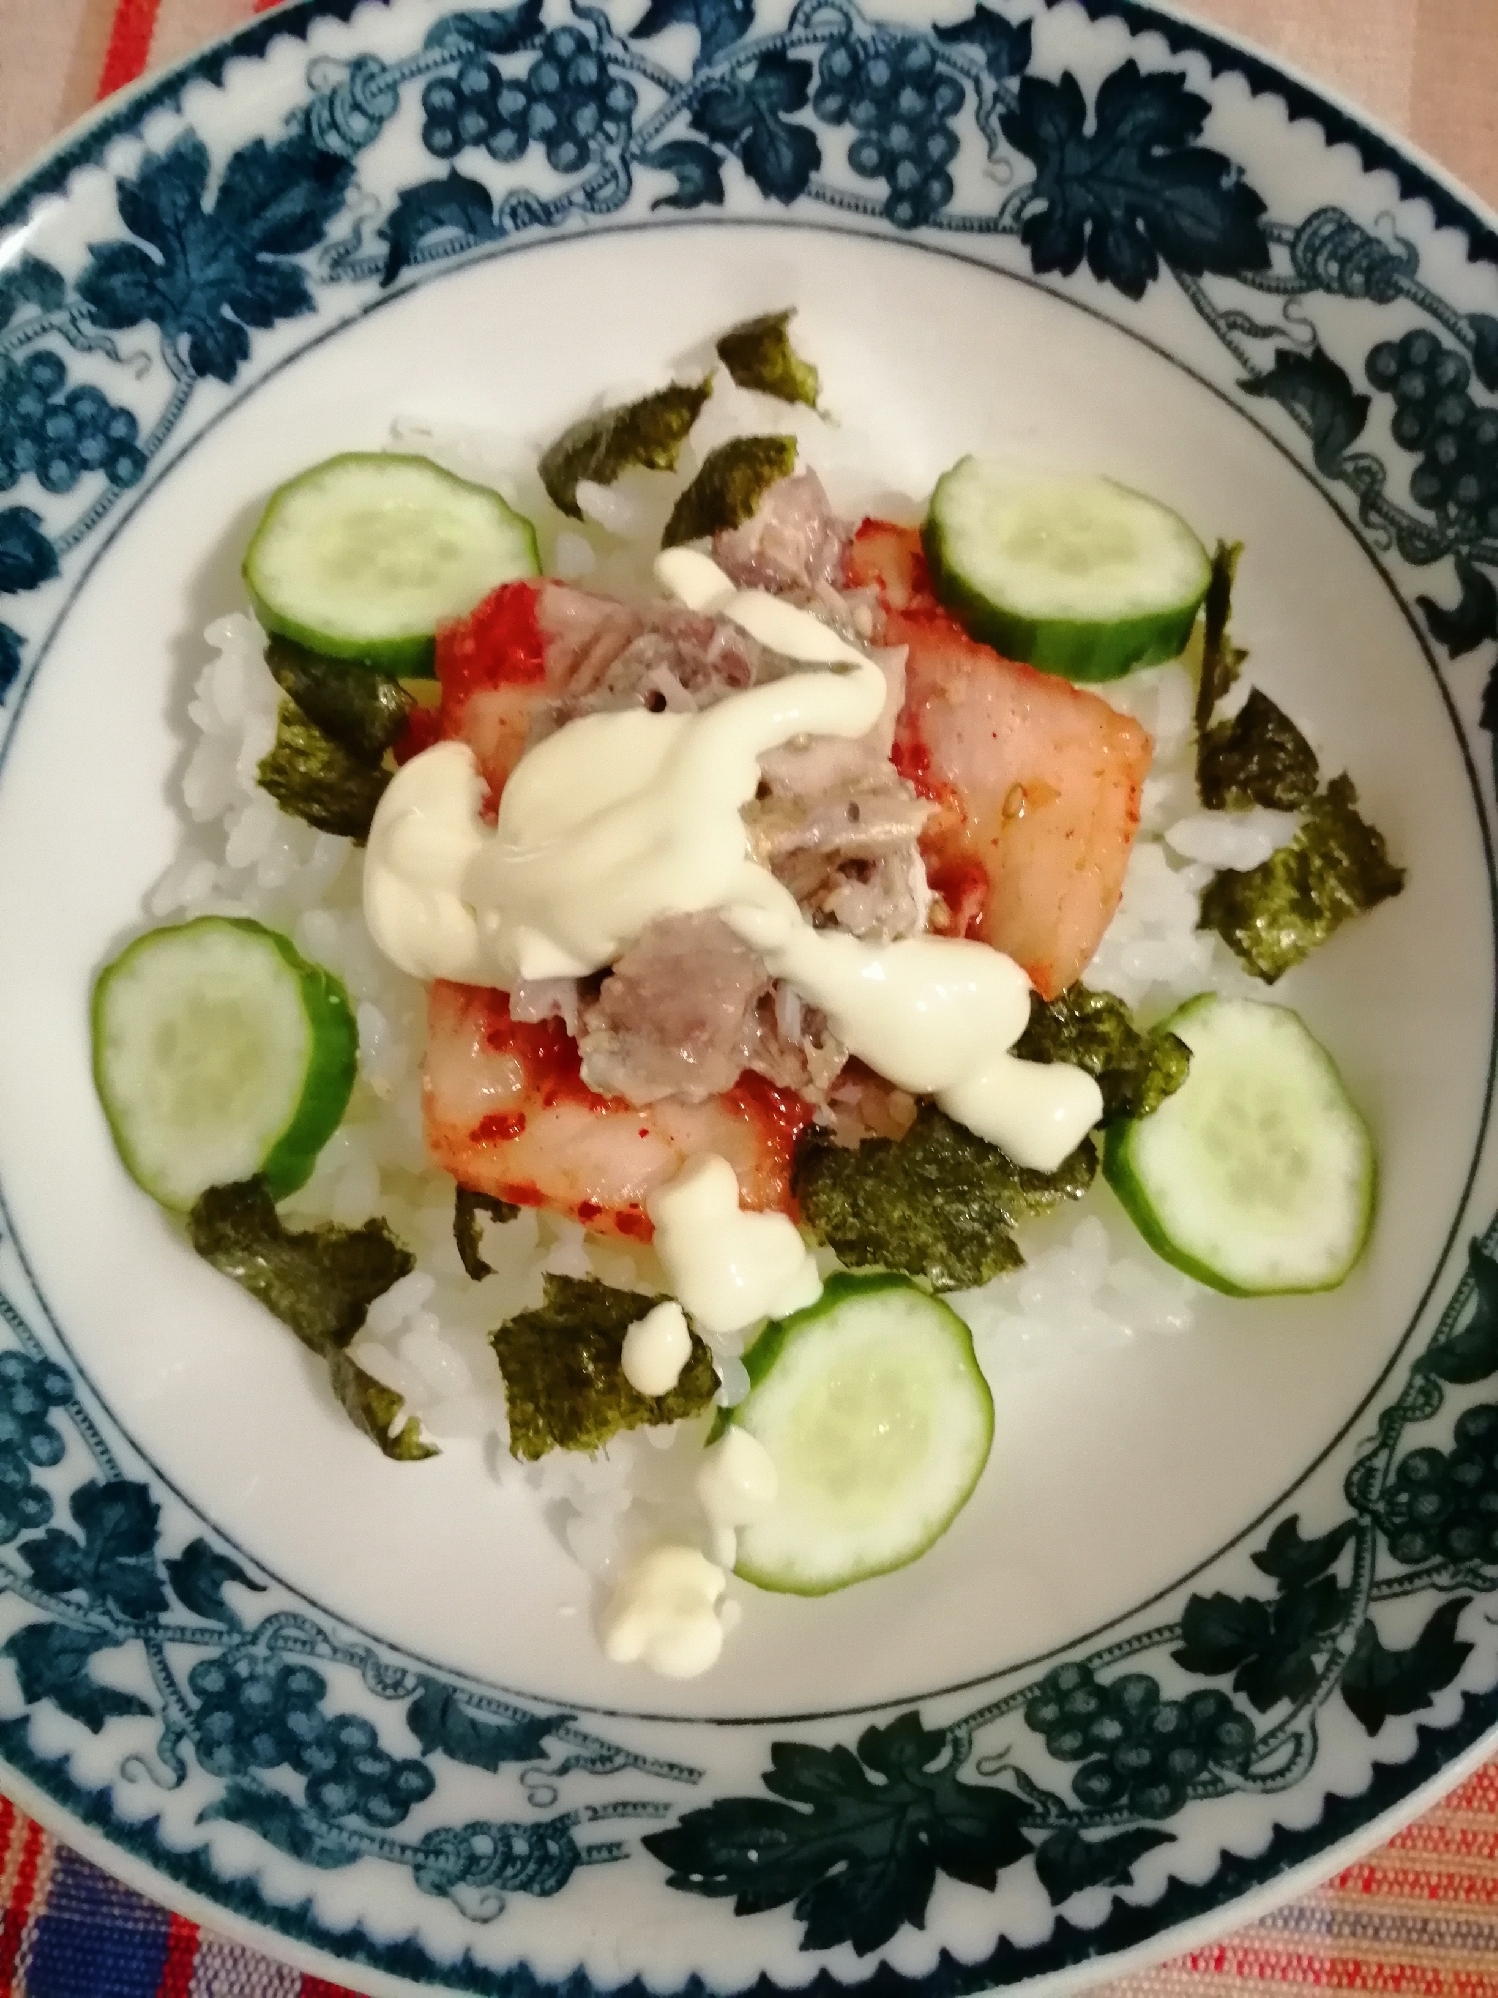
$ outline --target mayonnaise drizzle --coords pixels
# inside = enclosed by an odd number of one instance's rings
[[[1029,980],[1005,955],[972,940],[919,937],[879,945],[812,927],[770,871],[751,862],[739,808],[756,794],[760,755],[801,735],[862,736],[878,722],[887,686],[875,664],[812,614],[761,591],[741,591],[702,553],[672,549],[657,559],[657,579],[684,602],[728,618],[781,654],[817,667],[749,689],[698,713],[601,712],[567,724],[523,757],[506,783],[492,832],[479,816],[484,786],[466,744],[443,742],[413,759],[392,778],[373,820],[365,871],[365,915],[377,945],[412,975],[510,987],[520,980],[581,976],[605,968],[657,916],[715,910],[804,998],[821,1008],[848,1049],[901,1088],[935,1096],[947,1112],[1029,1168],[1052,1171],[1102,1114],[1094,1079],[1064,1064],[1031,1066],[1009,1055],[1029,1016]],[[684,1302],[711,1330],[720,1328],[682,1292]],[[721,1323],[722,1330],[751,1321],[758,1309]]]
[[[680,1304],[668,1298],[628,1327],[623,1340],[620,1365],[626,1381],[641,1394],[655,1399],[675,1389],[691,1352],[691,1335]]]
[[[647,1196],[647,1211],[655,1227],[654,1245],[674,1292],[684,1309],[710,1334],[726,1334],[762,1318],[785,1316],[816,1301],[822,1289],[815,1263],[790,1218],[781,1214],[741,1211],[737,1179],[731,1164],[716,1154],[694,1157],[675,1178]]]
[[[748,1431],[734,1424],[704,1455],[695,1480],[696,1493],[712,1529],[714,1560],[731,1571],[737,1558],[737,1530],[766,1518],[773,1509],[778,1495],[778,1471],[767,1449]]]
[[[725,1633],[716,1607],[726,1588],[726,1573],[694,1548],[673,1543],[651,1550],[628,1572],[602,1615],[603,1650],[613,1663],[642,1662],[662,1676],[685,1679],[709,1670],[720,1654]]]

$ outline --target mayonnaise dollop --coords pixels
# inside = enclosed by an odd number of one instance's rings
[[[620,1365],[625,1378],[640,1394],[654,1398],[669,1394],[676,1386],[691,1354],[691,1336],[681,1304],[668,1298],[627,1328],[623,1341]]]
[[[712,1529],[714,1559],[726,1569],[733,1569],[737,1554],[737,1530],[766,1518],[773,1509],[778,1495],[778,1474],[773,1459],[756,1437],[737,1425],[729,1427],[723,1437],[706,1451],[695,1480],[696,1493]]]
[[[676,1177],[647,1195],[646,1208],[654,1227],[654,1245],[673,1291],[687,1313],[711,1334],[727,1334],[764,1317],[781,1317],[814,1303],[822,1290],[815,1263],[791,1220],[784,1214],[741,1210],[737,1178],[728,1160],[712,1153],[693,1158]]]
[[[726,1573],[693,1547],[671,1544],[650,1550],[627,1574],[604,1611],[602,1622],[603,1647],[608,1658],[616,1664],[642,1662],[660,1675],[675,1678],[694,1677],[710,1669],[720,1655],[725,1632],[716,1607],[726,1588]]]
[[[568,723],[524,756],[506,782],[493,830],[482,821],[483,782],[466,744],[443,742],[411,760],[392,778],[373,819],[365,870],[365,916],[377,946],[410,974],[511,988],[520,980],[582,976],[607,967],[658,916],[716,910],[804,999],[823,1008],[844,1045],[899,1087],[934,1096],[951,1115],[1031,1169],[1054,1170],[1101,1114],[1101,1094],[1091,1076],[1064,1064],[1026,1065],[1008,1053],[1029,1019],[1029,979],[1011,959],[979,942],[922,936],[879,945],[813,927],[771,873],[751,860],[739,808],[756,794],[760,755],[805,734],[859,738],[878,723],[888,690],[879,667],[812,614],[761,591],[739,591],[706,555],[673,549],[657,560],[660,583],[687,604],[725,616],[783,655],[816,667],[736,694],[699,713],[602,712]],[[746,1324],[757,1309],[721,1325],[681,1295],[710,1330]]]
[[[883,709],[887,684],[876,665],[865,659],[857,667],[792,675],[730,697],[701,713],[600,712],[571,722],[524,755],[504,786],[495,829],[489,833],[472,802],[483,793],[471,750],[459,743],[442,743],[414,758],[393,777],[374,816],[366,863],[365,914],[376,943],[399,967],[419,977],[441,976],[511,987],[520,979],[582,976],[608,966],[657,915],[713,909],[733,898],[751,864],[739,811],[759,786],[758,755],[804,733],[857,737],[874,725]],[[460,837],[466,808],[471,838]]]

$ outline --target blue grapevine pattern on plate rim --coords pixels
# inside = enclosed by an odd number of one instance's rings
[[[190,127],[115,179],[120,233],[94,245],[75,280],[28,253],[0,271],[0,591],[0,701],[15,714],[46,634],[26,629],[26,598],[62,576],[148,475],[205,382],[234,383],[261,333],[307,314],[336,286],[372,295],[498,245],[621,212],[642,182],[655,209],[714,213],[738,190],[912,233],[1017,237],[1037,278],[1088,269],[1126,301],[1171,278],[1239,367],[1240,394],[1278,408],[1322,482],[1351,493],[1366,540],[1433,575],[1418,604],[1432,638],[1455,661],[1498,642],[1498,316],[1456,310],[1421,280],[1417,247],[1330,206],[1282,220],[1202,134],[1211,108],[1176,70],[1121,61],[1092,92],[1034,69],[1030,15],[986,5],[935,31],[882,26],[847,0],[803,0],[786,29],[755,37],[752,0],[651,0],[629,34],[584,0],[547,26],[539,0],[440,15],[405,58],[310,62],[304,103],[287,123],[217,162]],[[401,1660],[292,1606],[254,1612],[266,1585],[122,1468],[82,1390],[0,1297],[0,1586],[38,1613],[0,1646],[29,1708],[45,1703],[95,1735],[147,1721],[153,1745],[125,1762],[167,1790],[194,1774],[218,1785],[200,1820],[228,1819],[319,1870],[381,1859],[480,1923],[502,1914],[506,1895],[560,1893],[578,1866],[629,1859],[662,1867],[678,1892],[731,1899],[745,1918],[790,1904],[805,1947],[874,1953],[924,1916],[938,1874],[987,1888],[1028,1863],[1056,1909],[1090,1888],[1122,1887],[1189,1802],[1293,1787],[1317,1759],[1317,1714],[1339,1700],[1371,1737],[1452,1686],[1472,1645],[1459,1632],[1472,1601],[1498,1587],[1498,1406],[1466,1394],[1498,1374],[1498,1221],[1348,1476],[1340,1519],[1282,1514],[1252,1554],[1263,1588],[1190,1597],[1178,1620],[1077,1657],[937,1728],[915,1706],[833,1747],[776,1739],[759,1794],[677,1802],[703,1772],[621,1748],[577,1721]],[[1303,1831],[1275,1830],[1266,1851],[1140,1907],[1115,1898],[1101,1924],[1084,1930],[1059,1914],[1048,1941],[888,1984],[974,1990],[1131,1945],[1269,1878],[1405,1794],[1493,1724],[1498,1696],[1464,1693],[1454,1726],[1420,1728],[1417,1752]],[[36,1749],[25,1717],[0,1723],[5,1759],[79,1819],[225,1908],[391,1973],[431,1982],[436,1968],[418,1946],[340,1935],[161,1842]],[[1393,147],[1251,56],[1124,0],[1083,0],[1091,20],[1120,19],[1284,99],[1467,235],[1471,260],[1498,263],[1498,236]],[[347,21],[353,0],[322,0],[257,23],[96,120],[0,203],[1,228],[185,87],[325,16]],[[512,1786],[516,1815],[398,1834],[451,1762]],[[1413,306],[1417,328],[1336,359],[1305,314],[1315,298]],[[358,198],[359,156],[401,117],[417,119],[432,171],[380,206]],[[960,209],[949,167],[965,144],[1010,170],[991,210]],[[468,1958],[445,1975],[474,1992],[547,1988],[528,1971],[492,1972]],[[655,42],[678,27],[696,35],[697,57],[684,76],[662,65]],[[115,1652],[139,1663],[149,1695],[95,1676],[91,1661]],[[1378,398],[1406,464],[1358,446]],[[1392,1642],[1379,1606],[1419,1598],[1418,1634]],[[589,1826],[659,1819],[638,1842]],[[1481,725],[1498,727],[1498,664],[1492,666]],[[599,1782],[621,1775],[652,1794],[598,1794]],[[558,189],[526,185],[543,158]]]

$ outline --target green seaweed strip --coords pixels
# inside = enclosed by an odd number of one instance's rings
[[[1383,836],[1357,813],[1354,784],[1345,774],[1333,779],[1323,794],[1313,800],[1294,839],[1254,870],[1218,872],[1203,893],[1199,927],[1217,932],[1254,976],[1272,984],[1351,918],[1402,891],[1405,870],[1390,862]]]
[[[391,775],[353,754],[316,725],[292,699],[281,700],[275,744],[257,768],[257,783],[272,797],[283,812],[299,818],[320,831],[365,842],[375,812]]]
[[[737,325],[720,337],[716,350],[735,385],[760,392],[788,403],[816,407],[821,387],[817,369],[797,355],[789,339],[788,325],[794,314],[794,309],[763,315]]]
[[[436,1447],[423,1439],[419,1420],[412,1416],[395,1428],[404,1407],[403,1397],[362,1369],[346,1352],[336,1351],[327,1354],[330,1381],[335,1395],[355,1426],[374,1441],[388,1458],[402,1462],[415,1462],[440,1454]]]
[[[1048,1002],[1032,995],[1030,1021],[1013,1051],[1019,1058],[1039,1062],[1069,1062],[1095,1077],[1103,1094],[1104,1120],[1148,1116],[1186,1080],[1190,1059],[1189,1047],[1172,1032],[1147,1034],[1137,1029],[1126,1005],[1112,994],[1091,991],[1079,982]]]
[[[1317,757],[1305,737],[1273,700],[1255,687],[1236,716],[1211,728],[1199,739],[1197,772],[1200,797],[1208,809],[1223,810],[1257,805],[1280,810],[1298,810],[1308,804],[1316,792],[1319,770]]]
[[[505,1384],[513,1456],[532,1462],[554,1449],[594,1452],[623,1429],[678,1421],[707,1409],[716,1393],[717,1379],[708,1348],[694,1335],[690,1357],[675,1388],[661,1398],[643,1396],[624,1378],[620,1363],[627,1328],[662,1302],[661,1298],[618,1290],[597,1281],[546,1274],[542,1307],[516,1315],[490,1336]]]
[[[1235,682],[1246,653],[1232,644],[1229,635],[1232,592],[1244,544],[1218,541],[1214,552],[1208,589],[1203,608],[1203,652],[1195,715],[1199,734],[1205,730],[1218,703]]]
[[[1022,1168],[932,1104],[924,1104],[909,1132],[899,1140],[867,1139],[853,1151],[816,1134],[803,1142],[796,1159],[794,1187],[806,1222],[848,1265],[885,1267],[930,1283],[937,1290],[974,1287],[1024,1262],[1010,1230],[1020,1222],[1039,1216],[1086,1192],[1096,1172],[1096,1153],[1087,1139],[1052,1174]]]
[[[282,690],[315,727],[361,762],[376,768],[406,730],[414,699],[398,679],[367,666],[329,658],[281,636],[271,636],[266,648],[266,664]]]
[[[502,1224],[515,1219],[520,1213],[519,1205],[459,1185],[456,1190],[453,1229],[455,1245],[465,1272],[473,1281],[481,1281],[493,1273],[492,1268],[480,1254],[481,1219],[484,1215]]]
[[[668,548],[738,526],[753,515],[766,489],[794,471],[797,448],[793,436],[763,436],[731,440],[713,450],[677,501],[663,533],[662,546]]]
[[[287,1231],[262,1178],[209,1189],[197,1200],[187,1220],[193,1250],[253,1296],[328,1365],[332,1388],[352,1420],[390,1456],[406,1462],[438,1453],[421,1441],[419,1425],[413,1417],[393,1437],[390,1430],[402,1407],[401,1396],[374,1380],[345,1351],[364,1323],[370,1304],[415,1267],[415,1259],[393,1236],[383,1220],[374,1219],[353,1230],[329,1224],[303,1231]]]
[[[665,471],[674,470],[680,450],[711,390],[711,377],[698,384],[676,384],[627,405],[605,410],[570,427],[544,453],[537,468],[546,491],[559,510],[577,519],[582,517],[575,493],[580,481],[609,485],[630,465]]]

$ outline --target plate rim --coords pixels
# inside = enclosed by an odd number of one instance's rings
[[[1225,72],[1243,74],[1253,96],[1278,96],[1294,122],[1307,117],[1330,145],[1351,143],[1364,170],[1391,172],[1402,200],[1424,200],[1437,230],[1454,228],[1465,238],[1467,262],[1498,266],[1498,214],[1426,153],[1343,96],[1235,34],[1200,23],[1167,4],[1147,4],[1147,0],[1077,0],[1089,20],[1122,19],[1134,34],[1157,32],[1173,56],[1193,52],[1206,56],[1214,79]],[[1259,1866],[1283,1837],[1315,1839],[1333,1802],[1354,1808],[1374,1792],[1385,1772],[1396,1778],[1429,1753],[1434,1765],[1408,1792],[1326,1845],[1200,1913],[1161,1924],[1151,1936],[1097,1959],[1085,1947],[1078,1962],[1042,1971],[1031,1981],[1061,1990],[1126,1973],[1251,1920],[1390,1835],[1483,1761],[1498,1737],[1498,1709],[1451,1758],[1443,1759],[1439,1743],[1463,1731],[1470,1707],[1495,1695],[1463,1696],[1463,1721],[1444,1729],[1420,1728],[1420,1745],[1409,1762],[1375,1765],[1368,1789],[1349,1799],[1328,1796],[1316,1821],[1293,1835],[1277,1824]],[[284,0],[284,4],[206,44],[156,77],[145,77],[74,124],[0,189],[0,234],[42,194],[63,198],[74,170],[89,163],[88,152],[127,135],[153,110],[177,104],[185,87],[200,80],[221,84],[229,61],[258,59],[282,36],[306,41],[313,24],[325,18],[347,23],[366,8],[390,8],[393,0]],[[174,1905],[192,1903],[208,1926],[262,1948],[269,1933],[276,1949],[339,1979],[351,1962],[393,1995],[417,1988],[409,1979],[357,1956],[330,1953],[292,1936],[273,1917],[285,1911],[265,1901],[270,1920],[229,1910],[173,1877]],[[138,1877],[153,1899],[163,1872],[56,1803],[6,1756],[7,1784],[31,1793],[23,1807],[75,1848],[102,1850],[104,1870]],[[1368,1395],[1376,1394],[1397,1364],[1450,1261],[1470,1205],[1473,1180],[1483,1151],[1480,1139],[1446,1246],[1419,1310]],[[933,1987],[941,1972],[906,1978],[875,1961],[865,1978],[832,1978],[839,1988],[856,1992],[880,1976],[894,1977],[905,1990]],[[523,1967],[493,1975],[508,1991],[556,1989]],[[1428,644],[1377,558],[1365,548],[1413,627],[1450,707],[1450,698]],[[1260,1519],[1284,1503],[1343,1436],[1345,1428]],[[1493,877],[1491,827],[1479,809],[1491,889]],[[1165,1895],[1137,1913],[1153,1916],[1182,1883],[1173,1880]],[[956,1989],[989,1988],[969,1972],[958,1977]],[[878,14],[899,17],[910,0],[894,0]],[[637,1978],[613,1989],[643,1996],[646,1986]],[[1060,1915],[1043,1951],[1051,1951],[1067,1919]],[[1113,1926],[1114,1909],[1097,1930],[1075,1933],[1099,1937]],[[1253,1529],[1252,1523],[1209,1559],[1216,1559]],[[1050,11],[1063,0],[1036,0],[1036,12]],[[786,1992],[802,1989],[765,1976],[765,1982]],[[253,1872],[227,1885],[234,1890],[257,1879]],[[1463,754],[1472,775],[1469,745],[1458,728]],[[1198,1891],[1210,1895],[1222,1865]],[[1024,1661],[1003,1669],[1002,1677],[1025,1670]]]

